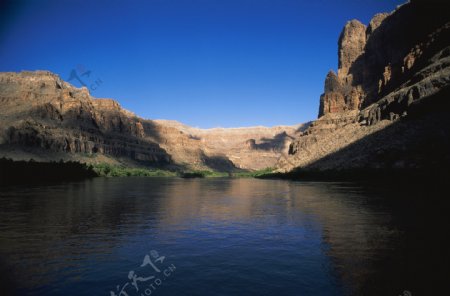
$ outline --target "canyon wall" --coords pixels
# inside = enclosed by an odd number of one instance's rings
[[[445,49],[448,45],[450,36],[449,29],[449,14],[443,5],[438,5],[419,1],[402,5],[392,13],[381,13],[374,16],[367,26],[356,20],[349,21],[344,27],[340,35],[338,43],[338,69],[337,74],[333,71],[329,72],[325,80],[325,91],[320,100],[319,117],[329,113],[338,113],[349,110],[360,110],[368,107],[394,91],[416,83],[433,73],[440,71],[441,64],[445,66],[444,58],[449,54]],[[388,108],[381,108],[380,116],[384,119],[390,119],[391,112],[401,116],[392,105]],[[413,92],[419,92],[423,89],[418,85]],[[410,95],[424,97],[424,93]],[[403,99],[395,98],[398,104]],[[400,109],[408,108],[406,103]],[[428,73],[421,72],[427,68]],[[424,76],[418,76],[420,71]]]
[[[290,142],[303,130],[301,126],[259,127],[228,129],[212,129],[206,130],[191,128],[177,122],[145,120],[124,109],[115,100],[93,98],[86,88],[77,88],[62,80],[56,75],[47,71],[24,72],[17,73],[0,73],[0,155],[17,159],[56,160],[62,159],[79,160],[89,162],[103,162],[124,163],[130,165],[147,165],[178,169],[210,169],[224,171],[261,169],[275,166],[280,155],[287,152]]]
[[[13,150],[26,150],[41,149],[49,153],[55,152],[76,153],[83,155],[95,153],[157,163],[170,163],[170,156],[154,141],[144,133],[145,127],[139,119],[131,113],[124,110],[114,101],[109,99],[93,100],[86,88],[78,89],[63,81],[56,75],[46,71],[7,73],[0,73],[0,90],[1,118],[0,143],[4,149],[9,148]]]
[[[55,160],[66,159],[90,162],[108,162],[135,165],[156,166],[177,169],[209,169],[222,171],[253,170],[276,166],[282,173],[296,169],[327,170],[362,168],[418,168],[431,165],[442,166],[449,164],[450,136],[449,112],[450,52],[450,15],[443,2],[414,0],[403,5],[392,12],[376,14],[366,26],[357,20],[348,21],[338,39],[338,70],[329,72],[325,78],[324,93],[320,97],[319,118],[311,123],[294,126],[234,128],[230,129],[197,129],[172,121],[143,119],[124,109],[114,100],[93,98],[86,88],[76,88],[49,71],[0,73],[0,155],[17,159]]]
[[[319,118],[290,145],[289,154],[281,158],[278,165],[280,171],[289,171],[294,169],[329,170],[337,170],[357,168],[415,168],[427,166],[440,156],[442,165],[448,161],[448,156],[445,150],[449,147],[448,102],[450,75],[450,15],[443,2],[412,1],[401,6],[391,13],[383,13],[375,15],[367,26],[356,20],[349,21],[344,27],[338,41],[338,72],[331,71],[326,75],[324,91],[320,98]]]

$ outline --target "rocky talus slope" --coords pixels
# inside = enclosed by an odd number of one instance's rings
[[[89,162],[107,162],[157,166],[186,169],[212,169],[222,171],[241,169],[252,170],[275,166],[280,155],[287,152],[290,142],[303,130],[302,125],[267,128],[263,127],[202,130],[188,127],[176,122],[145,120],[124,109],[113,99],[94,99],[85,88],[77,88],[62,80],[56,75],[47,71],[24,72],[17,73],[0,73],[0,155],[17,159],[54,160],[64,159],[79,160]]]
[[[310,125],[290,146],[288,155],[281,158],[278,165],[280,171],[290,171],[294,169],[313,170],[336,170],[374,168],[390,169],[395,168],[411,168],[442,167],[449,163],[450,140],[449,109],[450,55],[450,14],[443,2],[412,1],[399,7],[391,13],[376,14],[367,26],[356,20],[349,21],[344,27],[338,42],[338,72],[330,71],[325,80],[324,94],[320,97],[319,118]]]

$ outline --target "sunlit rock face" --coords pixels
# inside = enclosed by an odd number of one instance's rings
[[[162,132],[165,141],[161,144],[177,163],[188,163],[195,166],[200,166],[205,163],[208,168],[221,170],[222,167],[228,170],[233,167],[237,169],[248,169],[252,170],[273,167],[276,165],[280,156],[287,153],[290,143],[307,127],[307,123],[295,126],[257,127],[233,128],[221,128],[203,129],[193,128],[174,121],[155,120],[154,122],[165,132]]]
[[[1,131],[1,143],[19,149],[42,149],[50,154],[54,152],[62,152],[84,154],[103,154],[115,157],[122,157],[155,163],[165,163],[170,162],[170,156],[155,142],[145,137],[143,131],[143,126],[139,119],[131,113],[121,108],[117,102],[109,99],[93,99],[86,88],[76,88],[60,79],[57,75],[46,71],[7,73],[0,73]]]
[[[337,113],[348,110],[360,110],[368,107],[393,91],[403,88],[405,83],[412,82],[417,83],[427,77],[440,71],[440,66],[446,62],[437,54],[448,46],[449,34],[449,17],[447,12],[438,5],[429,5],[418,2],[403,5],[393,12],[376,14],[367,26],[356,20],[349,21],[344,27],[339,38],[338,47],[338,73],[330,72],[327,76],[319,110],[319,117],[329,113]],[[432,65],[426,74],[418,77],[417,73]]]
[[[49,160],[70,159],[91,162],[140,162],[152,165],[194,169],[212,169],[222,171],[231,171],[240,169],[253,170],[275,166],[281,154],[286,153],[292,140],[304,129],[304,125],[292,126],[235,128],[229,129],[218,128],[205,130],[189,127],[174,121],[156,121],[143,119],[124,109],[115,100],[94,98],[86,88],[77,88],[62,80],[56,75],[47,71],[23,72],[17,73],[0,73],[0,152],[5,156],[16,158],[29,158]]]
[[[449,133],[446,120],[448,116],[440,114],[448,111],[448,91],[450,79],[450,15],[441,2],[414,1],[398,7],[393,13],[383,13],[375,15],[367,26],[356,20],[349,21],[344,27],[338,42],[338,72],[330,71],[325,78],[324,94],[320,96],[319,118],[290,145],[288,156],[282,156],[278,164],[280,171],[287,171],[297,168],[332,169],[359,168],[405,168],[422,167],[431,161],[430,157],[434,154],[447,159],[444,148],[431,152],[429,143],[431,138],[441,147],[448,147]],[[416,120],[418,114],[427,120]]]

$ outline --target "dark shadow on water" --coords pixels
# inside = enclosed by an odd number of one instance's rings
[[[366,262],[358,261],[358,252],[352,257],[343,257],[340,253],[345,253],[352,247],[340,248],[330,235],[323,238],[330,243],[330,253],[337,271],[347,285],[351,286],[349,295],[402,295],[403,291],[410,291],[412,295],[437,295],[448,289],[450,258],[450,246],[447,235],[450,222],[450,203],[448,182],[450,178],[450,115],[449,88],[438,94],[410,107],[407,117],[393,123],[385,128],[349,145],[338,151],[320,159],[309,165],[286,174],[275,174],[264,177],[276,177],[306,181],[352,181],[357,182],[366,196],[365,205],[387,211],[390,222],[382,228],[375,229],[370,244],[381,247],[381,251],[370,255]],[[361,226],[356,223],[348,229],[352,235],[348,239],[353,241]],[[378,232],[392,234],[387,246],[382,246],[383,236],[377,238]],[[362,243],[355,239],[354,244]],[[343,188],[343,194],[349,189]]]
[[[409,291],[413,295],[437,295],[448,288],[448,279],[450,275],[448,268],[450,264],[450,245],[447,234],[450,221],[448,213],[450,209],[450,201],[444,198],[450,194],[448,187],[431,183],[421,184],[410,184],[367,184],[361,188],[368,197],[366,206],[376,209],[385,209],[389,215],[389,224],[374,231],[385,231],[393,235],[388,246],[382,248],[380,252],[373,255],[373,265],[370,267],[372,271],[370,275],[359,279],[359,289],[352,295],[402,295],[403,291]],[[343,278],[351,278],[352,268],[358,269],[356,265],[341,271]],[[379,245],[381,241],[374,232],[374,240],[370,242],[375,246]]]
[[[97,175],[92,168],[84,164],[77,162],[36,162],[32,160],[28,161],[14,161],[10,159],[0,158],[0,185],[27,184],[52,182],[73,181],[96,177]]]

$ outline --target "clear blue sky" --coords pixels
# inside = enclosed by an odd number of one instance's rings
[[[91,92],[93,96],[115,98],[124,107],[143,117],[153,119],[174,119],[190,125],[206,128],[219,126],[226,127],[239,126],[293,124],[309,121],[316,118],[325,75],[329,70],[337,68],[337,41],[340,31],[347,20],[355,18],[366,24],[375,13],[389,11],[405,1],[355,0],[328,1],[274,0],[127,0],[80,1],[68,0],[0,0],[0,71],[51,70],[67,80],[73,68],[80,74],[89,69],[92,74],[78,77],[88,85],[95,84],[95,80],[101,80],[96,89]],[[71,80],[74,85],[81,86],[77,80]]]

